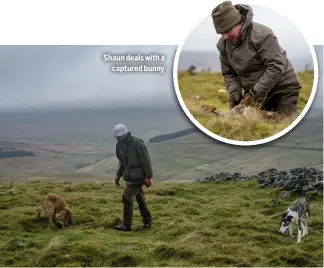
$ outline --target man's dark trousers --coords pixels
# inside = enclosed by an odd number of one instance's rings
[[[298,110],[298,103],[300,91],[300,89],[301,88],[292,86],[293,87],[288,87],[284,90],[281,92],[275,92],[264,105],[263,104],[262,110],[273,112],[277,112],[285,116],[289,116],[296,113]]]
[[[136,200],[138,204],[139,209],[143,219],[143,223],[146,224],[150,224],[151,222],[151,215],[147,207],[145,200],[143,189],[143,185],[133,184],[131,184],[127,183],[126,188],[123,193],[122,198],[123,203],[124,207],[124,225],[128,225],[130,226],[132,225],[133,217],[133,198],[136,197]]]

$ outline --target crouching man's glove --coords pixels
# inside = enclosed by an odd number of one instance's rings
[[[151,178],[145,178],[144,180],[144,184],[146,187],[150,187],[152,184]]]
[[[239,104],[240,104],[241,99],[242,101],[242,96],[239,92],[235,92],[231,94],[230,97],[229,101],[230,105],[230,110],[232,109]]]
[[[246,106],[254,106],[254,105],[256,102],[256,100],[252,94],[248,93],[247,94],[246,93],[240,103]]]
[[[257,92],[252,88],[247,94],[245,94],[241,102],[240,103],[245,105],[248,106],[256,107],[256,108],[260,106],[262,101],[262,97],[258,96]]]

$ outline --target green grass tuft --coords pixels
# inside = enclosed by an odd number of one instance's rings
[[[289,126],[297,117],[286,118],[280,122],[277,122],[261,118],[260,114],[255,111],[245,118],[230,115],[228,94],[225,87],[223,78],[220,73],[214,73],[202,72],[196,75],[190,75],[184,71],[178,71],[178,83],[182,98],[193,117],[208,130],[222,137],[234,140],[246,141],[263,139],[274,135]],[[307,71],[298,73],[301,79],[302,87],[298,104],[298,113],[301,113],[308,101],[312,90],[314,75],[313,71]],[[201,105],[210,105],[216,107],[218,111],[229,113],[229,118],[218,118],[201,110]]]
[[[144,189],[148,205],[153,217],[153,227],[145,231],[140,228],[142,224],[140,214],[136,203],[134,203],[134,231],[123,233],[114,230],[114,226],[122,220],[122,207],[121,198],[123,187],[116,188],[113,183],[91,182],[81,183],[39,182],[15,183],[10,189],[6,183],[0,184],[1,223],[0,228],[0,266],[141,266],[170,266],[174,267],[187,266],[278,266],[295,267],[314,266],[323,267],[323,223],[322,196],[310,201],[311,217],[308,236],[303,237],[300,244],[296,243],[296,227],[294,228],[295,239],[279,234],[279,224],[282,213],[296,197],[291,196],[286,200],[281,199],[276,208],[272,206],[273,189],[264,189],[259,187],[256,181],[239,182],[235,183],[225,182],[204,184],[194,183],[155,183],[153,187]],[[68,202],[73,212],[74,226],[64,229],[52,227],[46,220],[37,219],[37,212],[43,193],[54,192],[63,196]],[[64,191],[68,186],[70,191]]]

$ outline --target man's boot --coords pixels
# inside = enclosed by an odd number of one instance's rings
[[[122,231],[132,231],[132,227],[129,225],[116,225],[115,228],[115,230]]]
[[[143,226],[143,228],[150,228],[151,226],[151,222],[147,222],[149,223],[144,223]]]

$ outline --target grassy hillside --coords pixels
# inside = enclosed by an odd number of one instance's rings
[[[223,76],[219,73],[214,73],[202,72],[196,75],[190,75],[184,71],[179,71],[178,78],[179,88],[184,101],[191,114],[206,128],[216,134],[229,139],[246,141],[251,140],[259,140],[273,135],[284,129],[292,123],[295,118],[288,118],[278,123],[268,120],[260,118],[260,115],[252,114],[246,118],[230,116],[229,118],[217,118],[201,110],[201,105],[210,105],[216,107],[218,111],[229,113],[229,98],[224,83]],[[313,71],[299,72],[303,88],[300,93],[300,97],[298,105],[298,113],[302,111],[308,101],[312,88],[314,75]]]
[[[160,127],[153,127],[143,128],[142,122],[133,133],[146,141],[152,160],[155,180],[163,181],[168,180],[192,180],[198,177],[211,175],[215,172],[238,172],[249,174],[262,171],[267,168],[287,169],[303,166],[311,166],[322,169],[323,165],[323,117],[322,110],[317,112],[313,109],[293,130],[279,139],[268,144],[250,147],[240,147],[227,145],[212,139],[203,133],[199,132],[176,138],[172,133],[178,134],[177,129],[185,129],[186,117],[179,112],[174,116],[180,124],[171,123],[165,128],[167,117]],[[96,122],[97,127],[86,133],[74,132],[74,126],[71,119],[71,127],[62,133],[58,127],[50,127],[59,143],[46,142],[45,137],[47,133],[40,130],[39,135],[45,138],[37,141],[27,140],[35,133],[39,133],[32,127],[26,129],[30,130],[25,133],[26,127],[19,131],[12,129],[8,135],[18,133],[22,136],[26,135],[25,140],[15,141],[15,136],[9,141],[0,141],[0,148],[16,148],[16,150],[23,150],[32,151],[36,156],[28,157],[2,158],[0,162],[0,181],[20,181],[30,178],[48,179],[52,178],[73,181],[91,179],[95,177],[107,178],[115,176],[117,161],[115,154],[115,147],[116,141],[111,134],[108,124],[100,122]],[[159,135],[168,133],[173,139],[155,143],[149,143],[150,138],[159,138],[155,132]],[[84,126],[80,124],[79,129],[84,130],[91,119],[95,122],[96,116],[102,114],[93,112],[93,116],[86,121]],[[105,138],[97,143],[90,133],[97,133]],[[73,142],[69,142],[65,135],[70,129],[73,134]],[[83,143],[79,138],[89,134],[89,142]],[[101,123],[105,129],[102,133],[99,127]],[[16,120],[22,124],[24,120],[17,117]],[[35,119],[36,115],[29,120],[44,121]],[[155,124],[160,124],[158,117]],[[116,122],[121,121],[117,115]],[[51,126],[50,120],[46,123]],[[70,119],[75,117],[69,115]],[[106,117],[102,115],[102,120]]]
[[[239,172],[245,174],[252,174],[268,168],[287,169],[306,166],[312,166],[319,169],[323,169],[323,117],[306,118],[290,132],[278,140],[260,146],[244,147],[232,146],[213,140],[201,132],[191,134],[173,139],[155,143],[147,143],[153,164],[154,180],[158,181],[175,180],[193,180],[199,177],[212,175],[216,172]],[[104,179],[114,177],[118,163],[114,152],[115,146],[110,150],[103,148],[79,144],[72,145],[74,146],[23,142],[21,148],[34,152],[37,156],[31,157],[21,157],[1,159],[0,164],[0,181],[21,181],[29,178],[50,179],[58,179],[71,181],[80,180],[85,180],[99,177]],[[107,152],[111,152],[112,157],[107,157]]]
[[[272,208],[271,193],[274,189],[261,189],[255,181],[205,184],[191,183],[156,183],[150,188],[145,189],[147,201],[153,217],[153,227],[148,230],[140,230],[125,234],[112,229],[122,214],[121,196],[124,184],[119,188],[108,182],[87,182],[81,183],[59,182],[33,182],[14,183],[11,188],[9,183],[1,183],[0,202],[1,206],[0,241],[0,266],[180,266],[315,266],[322,267],[323,231],[323,221],[322,198],[310,202],[311,218],[309,229],[309,236],[304,237],[299,245],[296,240],[279,234],[279,224],[281,215],[295,197],[280,201],[278,207]],[[36,210],[40,203],[39,197],[50,192],[58,193],[66,198],[73,212],[75,225],[65,229],[57,229],[49,226],[46,221],[35,220]],[[134,211],[134,229],[141,227],[141,218],[135,202]]]
[[[216,141],[200,132],[157,143],[151,143],[147,144],[151,156],[155,180],[163,181],[168,180],[193,180],[199,177],[212,175],[221,172],[239,172],[247,175],[259,172],[269,168],[276,168],[280,170],[306,166],[312,166],[322,170],[323,166],[323,117],[308,118],[300,123],[295,129],[279,139],[270,143],[258,146],[248,147],[233,146]],[[112,156],[92,165],[90,165],[78,170],[79,174],[96,174],[97,176],[114,177],[118,163],[116,157]]]

